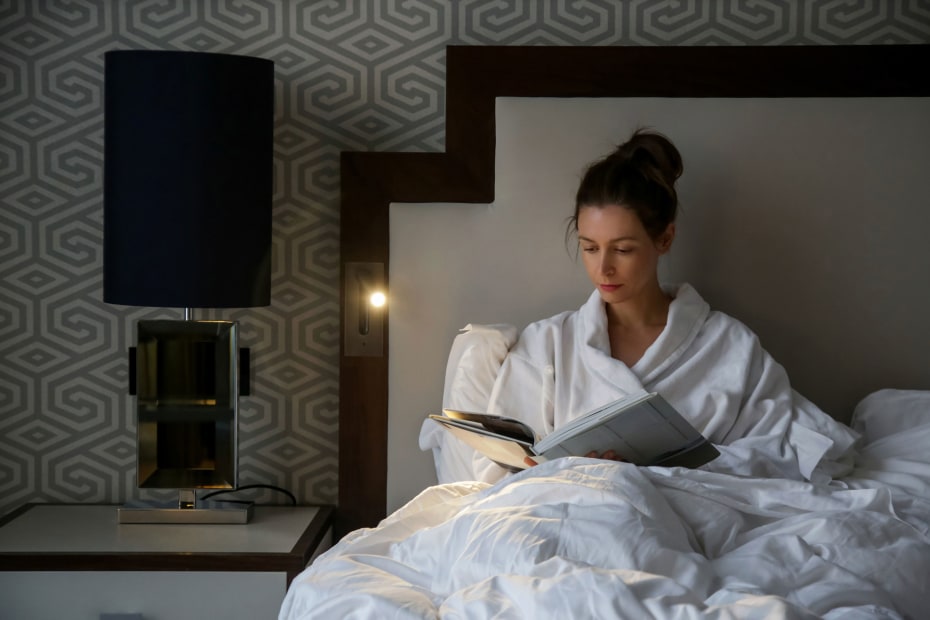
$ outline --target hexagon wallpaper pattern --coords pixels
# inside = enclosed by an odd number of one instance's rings
[[[344,150],[442,151],[444,142],[445,49],[450,45],[754,45],[908,44],[930,42],[930,1],[914,0],[204,0],[0,0],[0,445],[0,515],[26,502],[120,502],[140,497],[135,481],[135,426],[127,386],[129,348],[137,318],[180,318],[177,310],[113,306],[102,302],[102,225],[103,53],[115,49],[163,49],[252,55],[274,60],[276,94],[273,234],[272,303],[269,307],[205,312],[204,317],[240,320],[243,345],[251,348],[254,375],[252,395],[241,399],[240,484],[273,484],[292,491],[302,503],[337,501],[339,298],[339,153]],[[279,502],[273,491],[261,490],[248,498]]]

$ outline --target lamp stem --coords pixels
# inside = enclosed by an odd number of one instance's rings
[[[193,313],[192,308],[188,307],[184,307],[184,320],[187,321],[193,320]]]

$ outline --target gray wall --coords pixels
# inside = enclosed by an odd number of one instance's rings
[[[126,354],[137,318],[178,318],[176,311],[110,306],[101,301],[102,237],[102,53],[111,49],[170,49],[255,55],[275,60],[277,97],[274,230],[273,299],[271,307],[207,313],[213,317],[241,320],[245,346],[253,348],[254,391],[242,404],[240,483],[272,483],[292,490],[301,502],[336,501],[338,380],[338,158],[341,150],[438,151],[444,147],[444,61],[446,45],[696,45],[897,44],[930,42],[930,9],[926,1],[760,0],[756,1],[462,0],[258,1],[110,0],[8,0],[0,3],[0,480],[0,514],[26,501],[121,502],[135,497],[134,424],[126,389]],[[264,492],[253,497],[262,501],[284,499]]]

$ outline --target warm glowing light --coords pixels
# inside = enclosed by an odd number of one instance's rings
[[[386,303],[386,297],[384,293],[379,291],[371,294],[369,301],[372,307],[378,308],[383,307]]]

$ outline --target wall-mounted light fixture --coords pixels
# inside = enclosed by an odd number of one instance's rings
[[[387,302],[383,264],[371,262],[349,262],[345,264],[344,289],[345,293],[344,340],[345,356],[383,356],[384,309]]]

